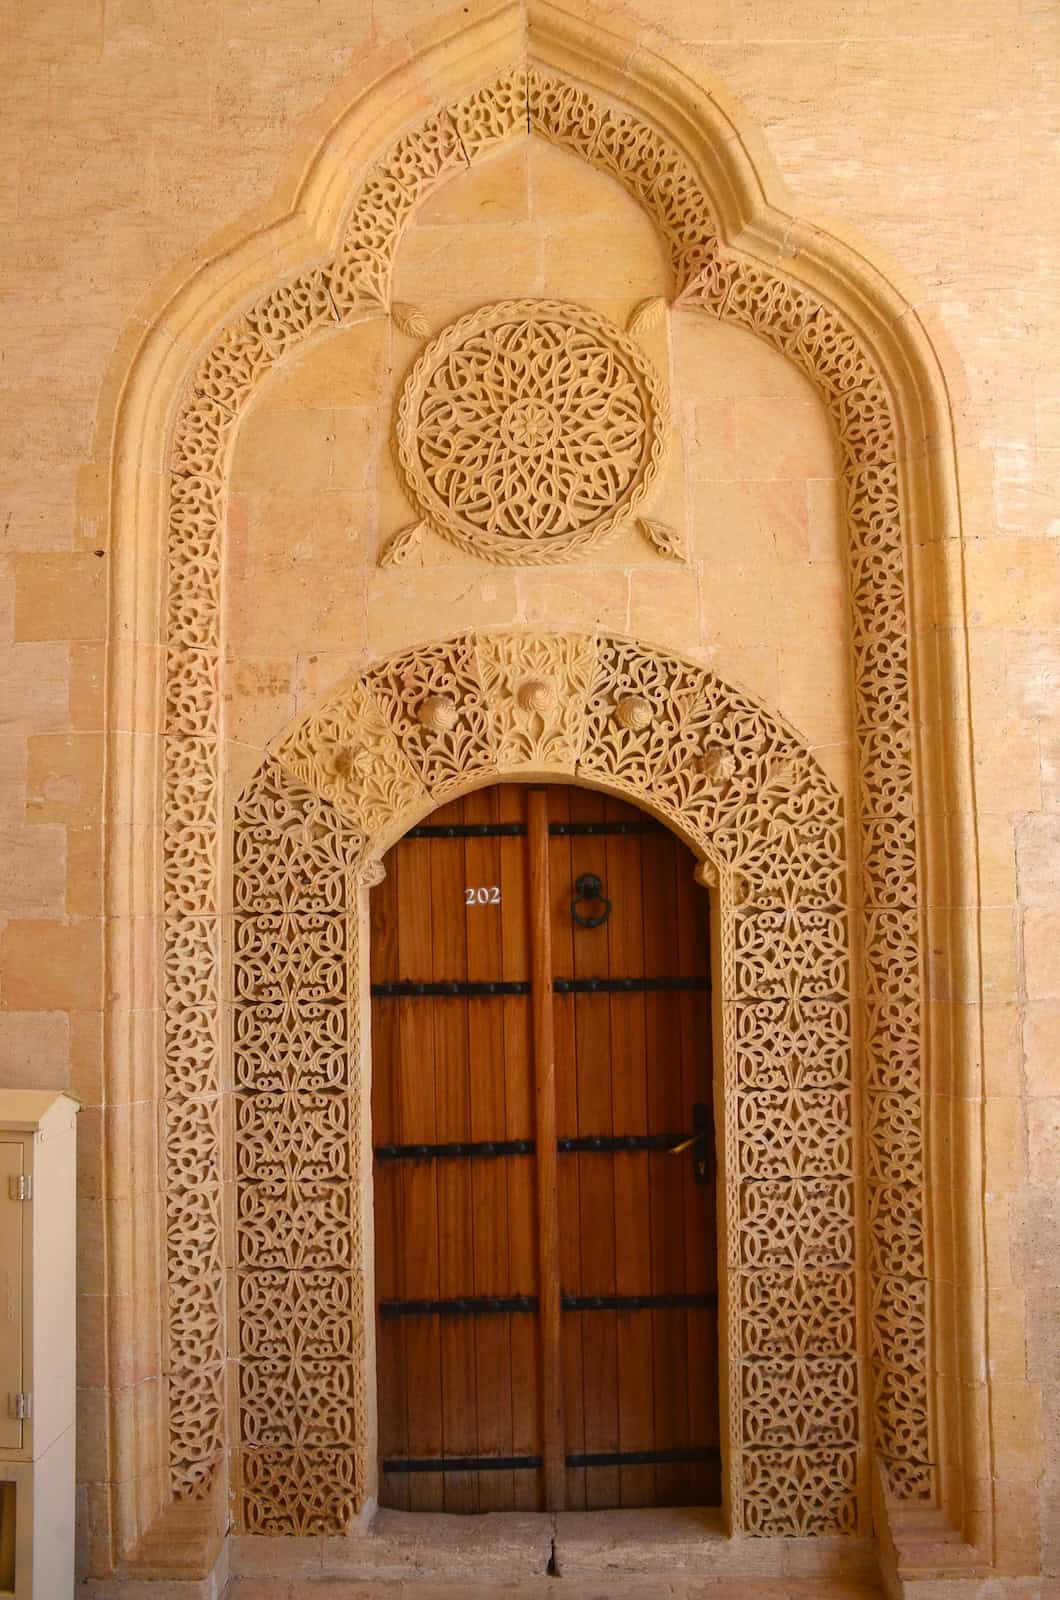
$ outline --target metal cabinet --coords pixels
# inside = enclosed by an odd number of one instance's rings
[[[13,1595],[19,1600],[65,1600],[73,1594],[74,1564],[76,1188],[75,1099],[57,1091],[0,1090],[0,1596]]]

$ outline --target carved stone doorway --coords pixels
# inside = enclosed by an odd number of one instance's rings
[[[482,789],[435,812],[388,853],[386,879],[371,894],[372,1056],[380,1503],[398,1509],[460,1512],[721,1504],[709,900],[694,880],[695,857],[660,823],[624,803],[584,789],[505,785]]]
[[[234,1015],[235,1151],[238,1181],[234,1248],[239,1299],[241,1522],[247,1532],[339,1532],[376,1488],[371,1272],[367,1087],[368,982],[364,887],[378,882],[382,853],[440,803],[503,779],[573,781],[632,800],[669,825],[693,850],[715,906],[719,1192],[723,1205],[721,1398],[725,1509],[733,1528],[782,1537],[858,1530],[864,1465],[855,1269],[858,1254],[844,828],[840,798],[794,730],[698,664],[615,635],[476,633],[385,659],[346,685],[280,742],[239,799],[235,821]]]

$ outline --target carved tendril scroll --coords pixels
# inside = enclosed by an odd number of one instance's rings
[[[243,407],[270,368],[307,338],[386,310],[393,251],[414,208],[435,186],[527,127],[617,178],[653,217],[668,248],[678,304],[752,329],[802,367],[820,388],[838,428],[846,486],[858,750],[866,1100],[875,1446],[898,1497],[927,1499],[935,1489],[929,1428],[917,843],[911,751],[909,657],[896,435],[885,385],[860,337],[835,309],[789,278],[723,249],[702,182],[683,153],[630,111],[538,67],[517,70],[439,111],[398,141],[364,179],[336,257],[273,289],[228,322],[192,376],[176,422],[171,461],[164,793],[165,1182],[169,1305],[171,1478],[178,1498],[206,1495],[226,1453],[224,1262],[222,1217],[219,700],[221,539],[227,450]],[[787,1533],[823,1525],[804,1511],[799,1441],[813,1435],[822,1503],[849,1504],[846,1432],[815,1420],[812,1357],[791,1357],[784,1375],[773,1367],[775,1398],[764,1404],[767,1362],[748,1389],[744,1414],[762,1419],[742,1480],[743,1525]],[[401,672],[391,665],[366,690],[367,715],[379,719],[370,744],[334,750],[331,783],[360,785],[368,805],[387,808],[391,786],[407,781],[407,727],[394,710]],[[817,1272],[816,1239],[855,1226],[825,1175],[809,1170],[779,1192],[765,1170],[747,1193],[748,1223],[773,1204],[806,1246],[803,1268]],[[441,777],[476,759],[482,711],[421,752]],[[769,1104],[779,1149],[794,1149],[795,1130],[807,1128],[791,1089],[778,1081]],[[750,959],[764,960],[779,923],[732,916],[733,936]],[[714,731],[695,781],[728,782],[725,734]],[[275,1462],[276,1495],[298,1497],[301,1468],[289,1455]],[[816,1025],[801,1013],[789,1043],[801,1061],[818,1051]],[[780,974],[769,1003],[782,1013],[790,998]],[[783,903],[799,903],[803,867]],[[843,1395],[842,1382],[829,1370],[820,1383]],[[507,738],[531,738],[527,725],[512,723]],[[847,1513],[836,1510],[828,1527],[846,1526]],[[815,1086],[806,1092],[834,1099],[835,1089]],[[831,1280],[824,1277],[812,1291],[821,1300]],[[762,1223],[763,1251],[776,1229]]]

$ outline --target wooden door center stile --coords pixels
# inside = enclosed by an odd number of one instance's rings
[[[464,1511],[719,1503],[720,1493],[711,1034],[706,896],[693,883],[693,856],[666,829],[623,803],[584,790],[503,785],[446,806],[392,849],[387,878],[372,895],[373,1098],[378,1315],[381,1503],[407,1509]]]

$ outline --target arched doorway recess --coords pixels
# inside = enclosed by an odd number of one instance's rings
[[[895,1497],[940,1503],[987,1540],[990,1503],[972,1497],[989,1450],[980,1308],[982,1221],[975,1204],[978,1146],[973,1117],[953,1137],[943,1097],[927,1094],[926,1059],[937,1083],[974,1082],[975,1023],[956,1025],[952,997],[977,1016],[977,948],[948,913],[936,923],[932,957],[941,996],[927,1032],[922,975],[927,906],[975,905],[974,862],[946,819],[966,802],[967,731],[940,708],[963,674],[963,638],[953,629],[917,648],[906,571],[913,547],[959,533],[951,424],[944,382],[913,305],[857,250],[792,217],[751,133],[693,63],[673,67],[609,16],[585,22],[538,1],[479,9],[423,36],[398,66],[388,58],[376,83],[333,106],[303,180],[206,265],[194,260],[128,358],[120,355],[99,446],[111,472],[113,654],[109,670],[109,1072],[117,1085],[130,1053],[157,1048],[165,1130],[158,1159],[165,1200],[162,1289],[145,1267],[161,1244],[150,1214],[111,1209],[112,1350],[134,1350],[146,1304],[164,1325],[165,1359],[137,1394],[141,1427],[115,1431],[116,1480],[136,1488],[113,1501],[113,1549],[129,1552],[169,1495],[223,1510],[230,1440],[226,1423],[225,1166],[222,1106],[226,1083],[222,920],[226,906],[220,593],[227,464],[240,417],[264,375],[307,340],[389,311],[388,261],[410,211],[449,174],[529,129],[616,176],[655,218],[672,260],[676,304],[749,327],[808,372],[831,408],[842,446],[847,498],[859,758],[855,985],[864,1003],[864,1139],[872,1316],[872,1447]],[[285,768],[271,764],[241,805],[263,808],[257,825],[296,848],[315,790],[292,801]],[[365,785],[382,814],[407,774],[391,747],[409,732],[399,720],[386,738],[388,703]],[[789,1535],[803,1530],[798,1472],[789,1491],[761,1491]],[[161,960],[131,937],[146,905],[164,918]],[[273,1531],[335,1523],[307,1494]],[[132,1030],[158,989],[165,1009],[157,1044]],[[288,1505],[299,1502],[288,1440],[272,1459]],[[788,1441],[756,1459],[781,1484],[795,1459]],[[354,861],[361,848],[342,828],[324,857]],[[115,1137],[106,1160],[118,1180],[131,1151]],[[364,1492],[352,1445],[345,1505]],[[955,1280],[959,1294],[931,1304],[931,1279]],[[928,1209],[929,1162],[933,1193],[958,1192],[955,1207]],[[145,821],[162,842],[158,860],[141,846]],[[111,1375],[115,1419],[121,1417],[121,1360]],[[161,735],[129,747],[127,727]],[[944,591],[954,568],[938,564],[935,581]]]
[[[235,815],[234,1042],[243,1522],[248,1531],[306,1533],[345,1526],[360,1496],[374,1489],[369,1276],[366,953],[356,887],[377,879],[384,849],[443,800],[501,777],[563,777],[628,796],[676,830],[701,860],[704,880],[715,886],[722,1228],[722,1445],[726,1502],[734,1525],[763,1534],[853,1533],[860,1525],[865,1458],[857,1286],[856,1156],[845,828],[839,796],[795,731],[697,664],[613,635],[478,634],[406,652],[362,673],[281,741],[240,798]],[[303,1351],[307,1325],[315,1332],[312,1358]]]
[[[709,900],[692,853],[665,825],[608,794],[554,784],[492,784],[439,807],[387,852],[385,877],[370,893],[372,1138],[379,1502],[385,1508],[463,1513],[720,1506],[717,1220]]]

